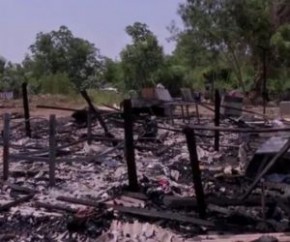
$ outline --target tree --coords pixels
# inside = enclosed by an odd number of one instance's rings
[[[3,75],[5,68],[6,62],[5,58],[0,56],[0,78],[2,74]]]
[[[155,35],[149,30],[147,25],[142,23],[137,22],[132,25],[127,27],[126,30],[127,34],[132,38],[132,44],[127,45],[125,49],[121,53],[121,62],[124,78],[125,86],[129,89],[139,89],[139,88],[153,85],[156,81],[155,76],[156,73],[163,63],[163,49],[159,46],[158,41]]]
[[[104,61],[104,67],[103,76],[102,80],[107,83],[109,83],[113,85],[120,85],[123,80],[123,76],[121,62],[115,61],[109,58],[105,58]]]
[[[213,63],[223,61],[227,66],[231,68],[240,86],[245,91],[244,76],[244,67],[249,68],[254,67],[256,74],[253,78],[253,87],[259,95],[262,91],[263,69],[263,63],[265,55],[265,51],[267,51],[267,68],[271,74],[270,68],[274,63],[279,64],[278,59],[278,55],[273,53],[274,48],[272,39],[280,28],[289,23],[290,17],[285,13],[289,13],[290,5],[289,1],[251,0],[187,0],[186,3],[180,5],[179,11],[186,28],[184,32],[179,35],[179,45],[186,50],[192,50],[200,56],[200,53],[206,53],[205,57]]]
[[[31,55],[26,58],[24,65],[30,68],[36,78],[40,78],[41,76],[60,73],[66,73],[77,89],[83,89],[95,85],[95,83],[98,79],[102,70],[102,59],[98,51],[93,44],[86,40],[75,37],[67,27],[61,26],[58,31],[52,31],[48,33],[38,33],[34,44],[30,46]]]

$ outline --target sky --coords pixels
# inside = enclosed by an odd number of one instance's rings
[[[158,38],[166,53],[170,53],[174,49],[175,43],[166,41],[171,35],[166,28],[174,20],[178,26],[182,25],[180,18],[177,14],[178,5],[185,0],[0,0],[0,55],[13,62],[21,62],[28,51],[28,47],[34,42],[37,32],[47,32],[58,29],[61,25],[65,25],[72,31],[74,35],[88,40],[94,43],[96,47],[100,49],[101,54],[114,59],[118,57],[120,52],[125,45],[130,42],[130,38],[125,34],[125,27],[137,21],[146,23]]]

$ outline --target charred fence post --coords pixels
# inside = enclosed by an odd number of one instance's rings
[[[9,155],[10,131],[10,115],[6,113],[4,116],[4,122],[3,139],[3,180],[7,180],[9,176]]]
[[[92,142],[92,111],[90,107],[88,107],[87,118],[87,142],[90,146]]]
[[[22,85],[22,89],[23,103],[24,112],[25,124],[26,135],[27,137],[31,137],[31,133],[30,118],[29,106],[27,90],[27,83],[24,82]]]
[[[55,115],[50,115],[49,124],[49,185],[51,186],[55,186],[55,171],[56,153],[56,136],[55,138],[56,132],[56,119]]]
[[[198,210],[200,218],[205,218],[206,214],[206,205],[205,201],[204,192],[201,180],[201,173],[199,165],[198,154],[197,155],[196,145],[195,134],[194,130],[189,127],[188,127],[183,130],[183,131],[186,137],[189,154],[190,158],[192,171],[193,175],[193,180],[198,208]]]
[[[124,101],[124,121],[125,141],[125,155],[127,163],[128,170],[129,188],[132,191],[138,191],[138,185],[136,168],[135,159],[134,143],[133,134],[133,127],[132,108],[131,100],[127,99],[125,100]]]
[[[219,91],[216,88],[215,93],[215,120],[214,118],[215,125],[217,128],[220,124],[220,105],[221,103]],[[219,151],[219,147],[220,133],[217,129],[215,132],[215,136],[214,143],[215,151]]]
[[[199,109],[199,103],[198,105],[197,101],[195,101],[195,106],[197,119],[197,123],[200,124],[200,120]]]

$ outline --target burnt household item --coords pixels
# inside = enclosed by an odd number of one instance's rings
[[[246,199],[257,185],[261,179],[262,178],[267,174],[269,173],[269,172],[277,163],[286,153],[288,153],[290,146],[290,138],[288,138],[284,143],[277,154],[275,154],[273,158],[269,161],[261,171],[262,172],[258,173],[253,182],[248,189],[245,194],[242,198],[242,200]]]
[[[234,96],[226,95],[222,98],[221,107],[221,114],[227,117],[239,117],[242,115],[243,99],[244,98]]]
[[[74,120],[74,122],[78,125],[83,125],[87,126],[88,122],[88,111],[85,109],[81,109],[83,110],[78,110],[74,111],[72,115],[71,115]],[[93,115],[91,114],[91,118],[94,118],[92,117]]]
[[[285,137],[271,137],[260,146],[256,152],[253,157],[249,162],[246,168],[245,175],[249,178],[255,178],[260,171],[265,168],[265,167],[269,162],[281,149],[287,142],[288,139]],[[278,160],[274,166],[270,169],[266,175],[269,174],[273,173],[282,174],[289,174],[290,172],[290,151],[287,151],[285,155]]]
[[[167,89],[163,88],[143,88],[141,91],[141,95],[137,97],[133,97],[131,98],[132,108],[132,113],[139,116],[140,115],[145,114],[157,116],[159,117],[170,116],[174,107],[172,104],[173,100],[170,94]],[[123,106],[122,102],[121,104],[121,108]]]
[[[147,117],[145,120],[143,127],[143,132],[141,136],[143,138],[156,138],[158,134],[158,125],[156,119],[153,117]]]

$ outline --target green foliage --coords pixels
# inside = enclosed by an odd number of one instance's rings
[[[58,73],[54,74],[50,74],[45,76],[43,76],[39,79],[38,80],[39,89],[41,93],[48,94],[59,94],[70,95],[75,93],[75,90],[73,85],[70,81],[66,73]]]
[[[244,91],[250,86],[249,81],[257,91],[261,91],[261,82],[263,78],[262,65],[265,52],[267,50],[267,60],[268,74],[271,78],[275,72],[274,68],[280,68],[285,65],[285,59],[289,59],[289,29],[287,22],[289,23],[290,19],[285,12],[290,11],[290,3],[286,1],[275,2],[268,0],[188,0],[180,5],[179,12],[186,29],[177,35],[177,47],[174,53],[183,64],[189,66],[197,71],[210,67],[218,72],[223,69],[227,69],[231,70],[231,74],[228,79],[223,85],[236,82]],[[283,11],[283,19],[279,14]],[[254,67],[255,73],[251,72]]]
[[[33,75],[37,78],[47,75],[53,75],[59,73],[66,73],[69,79],[74,85],[76,89],[82,89],[96,86],[96,83],[100,78],[102,70],[102,58],[100,57],[98,49],[96,49],[94,45],[86,40],[80,38],[74,37],[71,31],[66,26],[61,26],[59,30],[48,33],[38,33],[34,44],[30,46],[31,55],[25,59],[24,65],[30,68]]]
[[[142,87],[154,85],[156,81],[155,79],[156,73],[161,67],[163,63],[163,49],[159,45],[156,36],[148,29],[147,25],[140,23],[136,22],[135,24],[126,28],[126,32],[132,39],[133,43],[127,46],[121,53],[121,61],[122,69],[123,73],[124,83],[127,89],[138,89]]]

